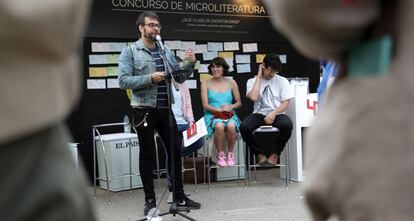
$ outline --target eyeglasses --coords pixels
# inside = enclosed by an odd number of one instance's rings
[[[150,23],[148,24],[144,24],[144,26],[147,26],[153,29],[156,28],[160,30],[162,29],[162,26],[160,24]]]

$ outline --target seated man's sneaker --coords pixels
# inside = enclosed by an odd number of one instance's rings
[[[177,206],[180,207],[186,207],[190,209],[199,209],[201,208],[201,204],[190,199],[186,196],[184,196],[184,199],[180,201],[181,200],[177,200]]]
[[[267,160],[267,163],[273,166],[277,166],[278,164],[278,156],[276,154],[272,154]]]
[[[268,160],[266,156],[262,154],[259,154],[258,157],[258,164],[261,165],[266,165],[267,161]]]
[[[156,203],[155,199],[150,199],[146,201],[144,211],[144,216],[146,216],[151,209],[156,207]]]

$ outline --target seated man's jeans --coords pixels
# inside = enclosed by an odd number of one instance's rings
[[[259,147],[253,137],[253,131],[263,125],[267,125],[264,121],[265,116],[257,113],[253,113],[246,117],[242,122],[240,128],[240,132],[243,139],[246,143],[249,148],[254,155],[264,154],[263,147]],[[279,138],[272,148],[277,155],[280,155],[289,139],[293,128],[293,124],[289,116],[285,114],[278,114],[272,124],[272,126],[278,128],[280,132]],[[273,153],[267,153],[268,156]]]

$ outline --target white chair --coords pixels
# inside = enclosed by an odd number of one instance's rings
[[[203,148],[203,155],[204,180],[204,184],[206,180],[206,171],[207,169],[208,187],[209,192],[211,189],[211,170],[214,169],[218,169],[222,168],[217,165],[213,165],[209,162],[211,162],[210,157],[212,158],[215,157],[215,154],[210,153],[210,150],[214,148],[214,137],[209,135],[205,141],[205,144]],[[240,182],[241,177],[240,168],[243,168],[246,172],[246,166],[244,157],[239,157],[242,154],[235,154],[236,156],[236,164],[233,166],[237,168],[238,178],[238,182]],[[242,141],[241,137],[238,133],[236,139],[236,145],[238,145],[234,148],[239,148],[240,146],[240,142],[242,142],[243,147],[242,147],[244,155],[245,157],[246,151],[246,146],[244,142]],[[246,176],[244,177],[245,183],[245,187],[247,187],[247,183]],[[215,151],[211,151],[211,152],[215,153]],[[237,151],[240,152],[240,150]]]
[[[165,169],[160,169],[159,163],[158,148],[158,144],[157,139],[159,140],[161,144],[165,147],[165,145],[160,136],[158,132],[158,131],[155,130],[154,135],[154,139],[156,151],[156,163],[157,167],[154,171],[154,174],[157,175],[159,189],[161,189],[161,183],[160,178],[162,174],[167,172],[167,170]],[[183,177],[185,172],[192,171],[193,171],[194,175],[195,191],[196,193],[198,191],[197,186],[197,175],[195,161],[195,156],[193,152],[193,168],[185,168],[184,165],[184,157],[182,157],[182,177]],[[164,152],[166,153],[165,150],[164,148]]]
[[[286,188],[288,188],[288,180],[290,180],[290,161],[289,150],[290,148],[289,141],[283,151],[285,159],[283,164],[281,163],[274,166],[270,165],[260,165],[256,163],[256,157],[257,156],[253,155],[253,164],[251,164],[251,151],[247,149],[248,155],[247,153],[248,169],[248,184],[249,190],[251,187],[251,169],[254,168],[254,182],[256,182],[256,167],[283,167],[285,171],[285,182]],[[253,132],[256,143],[261,147],[270,146],[274,145],[278,138],[280,133],[278,129],[274,127],[269,127],[260,127]]]
[[[182,157],[182,169],[183,167],[182,174],[182,178],[184,182],[184,174],[185,172],[189,172],[193,171],[194,180],[195,188],[195,192],[198,192],[197,184],[198,186],[197,178],[196,163],[195,158],[196,160],[196,156],[194,152],[192,154],[192,159],[193,167],[191,168],[185,168],[184,163],[184,157]]]

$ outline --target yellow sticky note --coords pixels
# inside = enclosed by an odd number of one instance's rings
[[[212,75],[211,75],[207,73],[200,73],[199,75],[200,81],[201,83],[205,81],[210,79],[211,77],[212,79]]]
[[[107,70],[107,75],[110,76],[117,76],[118,74],[118,67],[108,67]]]
[[[107,77],[107,68],[105,67],[90,67],[89,70],[89,76],[92,77]]]
[[[256,54],[256,63],[263,63],[263,60],[265,56],[265,54]]]
[[[219,57],[226,58],[232,58],[233,60],[234,56],[234,52],[219,52],[218,55]]]
[[[107,55],[107,60],[108,64],[118,64],[119,56],[119,54],[107,54],[106,57]]]

